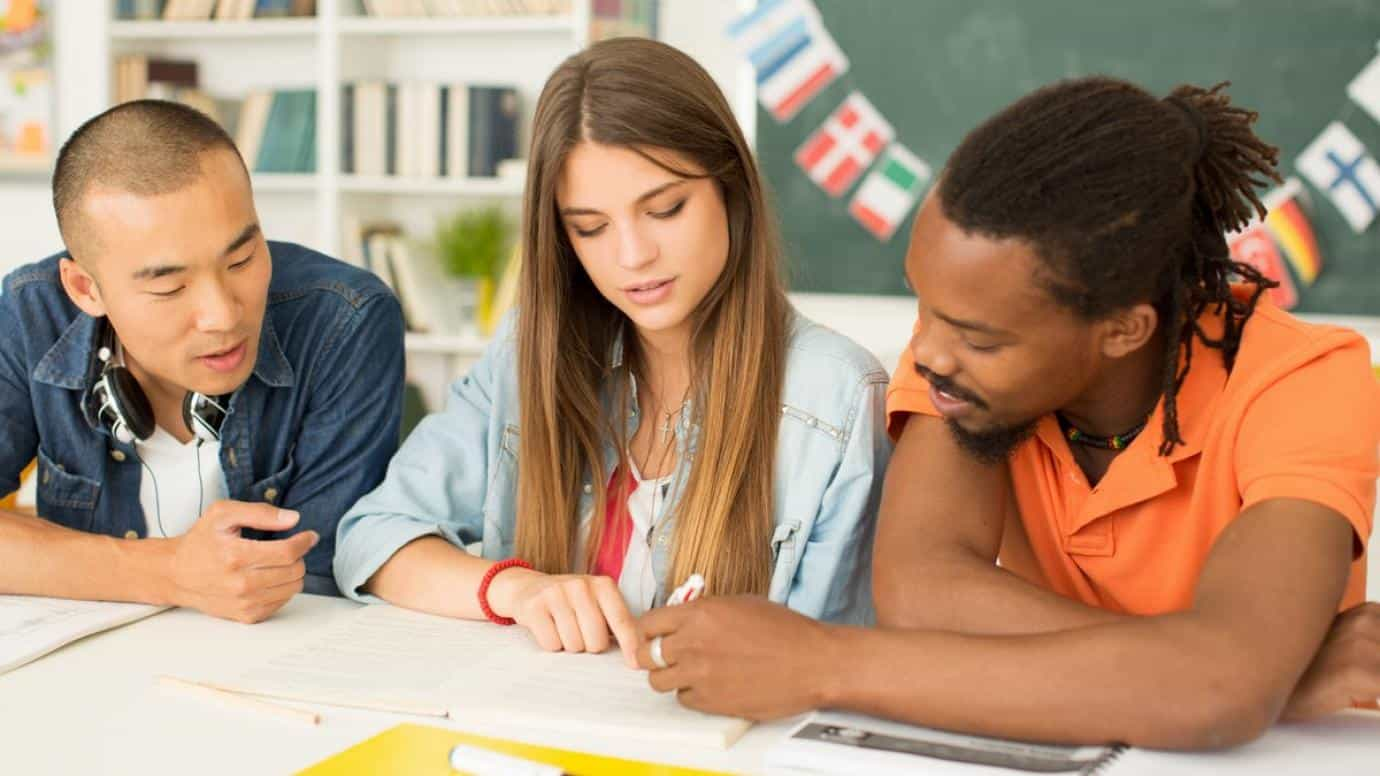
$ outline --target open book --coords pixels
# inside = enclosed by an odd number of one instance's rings
[[[73,600],[21,595],[0,595],[0,674],[21,666],[78,639],[141,619],[161,611],[166,607],[139,604]]]
[[[1098,774],[1124,750],[1119,746],[1057,746],[967,735],[903,724],[850,713],[816,711],[769,751],[766,759],[770,766],[836,774],[906,774],[920,772],[928,774],[963,776],[1018,776],[1022,773]]]
[[[656,693],[648,686],[645,673],[626,667],[616,649],[599,655],[544,652],[523,629],[432,616],[385,605],[372,605],[347,615],[301,644],[250,670],[227,677],[185,677],[226,690],[296,701],[442,717],[482,723],[510,722],[559,732],[623,737],[634,731],[639,739],[723,748],[732,745],[751,725],[749,721],[705,714],[680,707],[673,695]]]

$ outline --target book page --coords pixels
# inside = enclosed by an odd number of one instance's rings
[[[300,701],[484,721],[500,718],[560,731],[623,735],[634,729],[639,736],[716,747],[727,747],[751,726],[747,721],[703,714],[679,706],[672,695],[659,695],[647,685],[645,672],[626,668],[617,649],[600,655],[549,653],[540,649],[524,629],[434,616],[385,605],[372,605],[345,616],[304,643],[241,674],[225,678],[193,677],[226,689]]]
[[[34,660],[78,639],[150,616],[166,608],[141,604],[74,600],[22,595],[0,595],[0,673],[4,673]]]
[[[621,736],[634,732],[640,740],[655,740],[727,749],[752,726],[745,720],[706,714],[682,707],[672,693],[657,693],[649,687],[645,671],[627,668],[617,649],[601,654],[576,654],[533,652],[520,663],[524,670],[508,673],[506,681],[497,685],[491,699],[480,705],[463,702],[453,707],[451,717],[464,720],[469,713],[476,719],[495,719],[530,725],[545,724],[566,733]]]

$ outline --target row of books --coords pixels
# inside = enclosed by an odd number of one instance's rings
[[[571,0],[362,0],[362,10],[369,16],[388,18],[544,15],[567,14],[571,12]]]
[[[374,80],[345,84],[342,99],[341,170],[347,174],[428,178],[473,178],[498,177],[503,161],[519,157],[519,103],[517,90],[511,87],[417,82],[395,83]]]
[[[314,89],[254,91],[246,97],[240,109],[234,137],[246,164],[256,173],[310,173],[316,171],[316,107],[317,95]]]
[[[316,12],[316,0],[116,0],[116,19],[121,20],[146,20],[191,21],[204,20],[231,21],[256,18],[295,17],[315,16]]]
[[[357,216],[347,215],[344,220],[343,260],[371,271],[393,290],[401,304],[408,330],[419,333],[460,333],[472,328],[483,334],[490,333],[515,301],[520,262],[515,251],[494,281],[497,286],[488,301],[477,297],[483,293],[459,279],[444,272],[436,258],[427,248],[409,239],[400,226],[392,222],[362,222]]]
[[[114,80],[114,96],[116,104],[139,99],[160,99],[184,103],[206,114],[232,132],[239,110],[239,101],[215,98],[199,89],[198,66],[197,61],[151,57],[143,55],[125,55],[116,58]]]
[[[115,98],[117,103],[146,98],[182,102],[203,112],[218,122],[234,137],[244,159],[252,171],[266,173],[308,173],[316,170],[316,93],[313,88],[250,92],[243,100],[216,99],[199,89],[198,66],[196,61],[132,55],[117,57],[115,73]]]

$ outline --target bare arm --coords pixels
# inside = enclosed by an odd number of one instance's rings
[[[528,629],[541,647],[551,650],[602,652],[610,646],[610,630],[630,665],[637,645],[636,626],[617,586],[611,578],[582,575],[549,575],[521,568],[510,568],[494,576],[485,597],[496,616],[514,618],[517,623]],[[494,562],[467,553],[439,536],[426,536],[407,543],[389,558],[366,583],[363,590],[398,605],[439,615],[470,619],[485,619],[476,595],[482,579]]]
[[[37,517],[0,510],[0,593],[39,595],[75,599],[123,601],[163,604],[173,604],[167,578],[170,540],[151,539],[143,541],[125,540],[73,530]]]
[[[1121,616],[1083,605],[1036,586],[996,565],[1010,491],[1005,465],[982,464],[960,449],[941,419],[916,413],[906,422],[886,476],[879,518],[873,573],[873,589],[879,625],[901,628],[929,628],[975,634],[1017,634],[1055,631],[1114,621]]]
[[[493,562],[467,553],[440,537],[431,536],[418,539],[404,546],[377,571],[364,586],[365,591],[400,606],[439,615],[468,619],[484,619],[476,594],[482,578]],[[537,573],[515,567],[495,576],[488,592],[488,600],[495,613],[501,616],[510,616],[515,589],[532,579]]]
[[[844,708],[941,728],[1023,739],[1070,742],[1118,741],[1158,748],[1216,748],[1251,740],[1279,718],[1291,693],[1322,642],[1344,590],[1353,533],[1347,520],[1326,507],[1300,500],[1279,499],[1261,503],[1243,512],[1219,538],[1206,564],[1192,608],[1170,615],[1130,618],[1053,633],[1007,636],[828,626],[752,598],[712,599],[651,612],[640,621],[644,638],[662,637],[662,655],[672,667],[650,673],[652,687],[678,691],[681,702],[697,709],[766,719],[821,707]],[[653,668],[646,645],[637,654],[642,667]]]
[[[299,515],[264,504],[223,501],[212,504],[185,535],[168,539],[127,540],[72,530],[37,517],[0,511],[0,592],[76,599],[122,601],[191,607],[216,616],[248,623],[264,620],[302,589],[305,568],[302,558],[318,541],[316,533],[304,530],[281,540],[257,541],[241,538],[241,527],[280,532],[294,528]]]
[[[1310,502],[1282,499],[1264,502],[1245,511],[1219,538],[1206,564],[1193,605],[1188,611],[1157,617],[1134,618],[1057,633],[1016,637],[976,637],[934,633],[839,633],[846,653],[865,649],[869,658],[857,661],[860,671],[839,687],[838,706],[929,724],[1007,736],[1088,741],[1119,740],[1142,746],[1177,748],[1214,748],[1252,740],[1277,719],[1332,622],[1346,583],[1352,539],[1351,524],[1332,510]]]

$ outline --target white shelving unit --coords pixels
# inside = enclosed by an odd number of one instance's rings
[[[237,22],[109,21],[107,74],[116,55],[138,52],[197,60],[204,90],[216,96],[242,96],[252,89],[313,88],[317,91],[317,170],[314,174],[253,176],[265,230],[275,237],[302,242],[332,255],[340,255],[343,214],[398,221],[418,239],[428,238],[439,216],[476,202],[498,201],[516,214],[523,181],[493,178],[462,179],[346,176],[338,168],[341,127],[341,87],[363,78],[517,85],[528,118],[542,84],[557,63],[586,45],[591,0],[572,0],[571,14],[542,16],[389,19],[355,15],[355,4],[346,0],[318,0],[318,17],[307,19],[268,19]]]
[[[289,18],[226,22],[208,21],[112,21],[111,38],[117,40],[149,41],[158,40],[180,40],[234,39],[274,37],[308,39],[315,37],[320,26],[316,18]]]
[[[344,84],[363,79],[516,85],[524,109],[523,136],[542,85],[556,64],[586,46],[591,0],[571,0],[572,13],[552,16],[388,19],[356,15],[356,4],[347,0],[318,0],[318,16],[310,19],[270,19],[235,22],[114,21],[113,5],[107,16],[105,81],[111,82],[115,57],[129,52],[197,60],[203,90],[217,97],[241,97],[255,89],[314,88],[317,94],[317,171],[310,174],[254,174],[256,201],[265,232],[274,238],[299,242],[340,257],[345,217],[399,222],[416,240],[427,241],[440,217],[475,203],[497,203],[517,215],[524,181],[510,178],[430,179],[344,175],[340,172],[341,91]],[[408,334],[409,375],[421,385],[430,406],[439,407],[451,378],[479,356],[486,342],[478,336]]]

